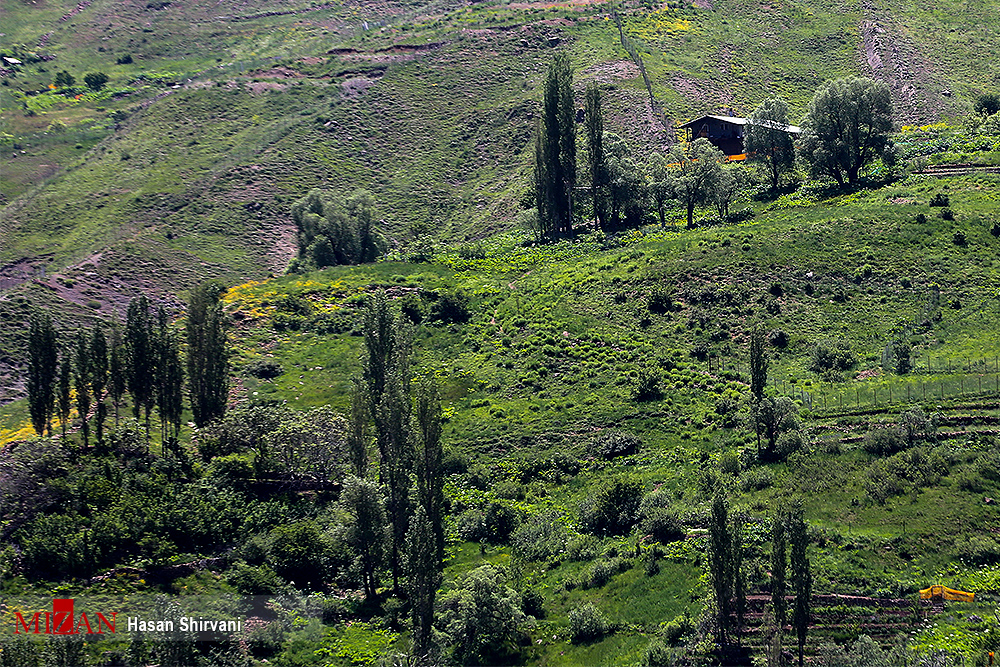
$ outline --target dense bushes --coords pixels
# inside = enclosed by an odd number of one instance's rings
[[[345,199],[339,195],[315,189],[292,206],[292,217],[297,227],[298,255],[291,270],[306,270],[328,266],[372,262],[384,251],[384,241],[375,227],[375,201],[371,194],[363,190],[357,190]]]
[[[642,494],[642,483],[634,478],[625,476],[603,481],[594,493],[583,501],[579,507],[581,525],[585,531],[598,535],[611,535],[627,533],[638,520],[638,512]]]

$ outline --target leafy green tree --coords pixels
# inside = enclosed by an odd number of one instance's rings
[[[763,163],[771,182],[771,189],[776,191],[779,186],[782,176],[794,167],[795,158],[794,143],[791,135],[788,131],[788,106],[782,98],[769,98],[756,107],[748,119],[745,131],[745,149],[749,159]]]
[[[661,227],[665,227],[665,212],[666,204],[673,196],[673,184],[667,158],[662,153],[651,153],[646,168],[646,172],[649,180],[648,191],[659,217]]]
[[[77,335],[77,344],[75,352],[75,385],[77,410],[80,417],[84,448],[89,447],[89,414],[91,403],[91,384],[93,372],[93,366],[88,338],[83,330],[78,330]]]
[[[786,521],[784,514],[779,514],[773,521],[772,529],[771,570],[771,595],[775,621],[779,630],[787,623],[787,607],[785,599],[786,589],[786,575],[787,571],[785,525]]]
[[[186,333],[188,348],[187,364],[188,368],[189,391],[194,422],[200,427],[224,415],[227,406],[229,383],[229,355],[227,344],[225,317],[220,299],[225,288],[213,282],[201,284],[191,292],[187,316]]]
[[[351,410],[348,420],[347,445],[353,474],[359,478],[364,478],[367,472],[369,435],[368,430],[368,409],[363,387],[358,379],[352,383],[351,400]]]
[[[508,586],[502,573],[490,565],[484,565],[469,573],[460,587],[443,597],[442,602],[445,612],[442,620],[445,631],[453,643],[456,658],[464,664],[484,664],[488,662],[507,664],[515,662],[508,657],[516,651],[521,626],[527,618],[521,608],[521,596]]]
[[[573,77],[569,59],[564,53],[555,57],[548,70],[544,90],[541,122],[536,141],[535,177],[536,203],[541,233],[546,238],[568,236],[572,231],[572,193],[576,180],[575,107],[572,88]]]
[[[390,566],[392,571],[394,591],[399,592],[399,583],[402,573],[402,557],[406,532],[412,508],[410,493],[412,486],[411,472],[414,461],[413,437],[410,430],[411,420],[411,407],[409,391],[410,379],[408,365],[394,367],[389,375],[385,390],[377,410],[376,427],[378,445],[381,453],[381,478],[388,488],[387,508],[391,525]]]
[[[70,388],[72,379],[71,374],[71,366],[70,355],[64,351],[61,357],[59,376],[59,383],[57,409],[62,429],[62,434],[63,440],[65,440],[70,413],[72,405]]]
[[[819,88],[811,101],[803,124],[800,142],[803,156],[810,165],[813,175],[827,175],[843,185],[845,181],[855,184],[862,169],[878,158],[885,156],[891,145],[890,136],[892,129],[892,106],[889,88],[884,82],[861,78],[844,78],[828,81]]]
[[[591,181],[591,194],[595,228],[605,228],[605,190],[607,183],[607,170],[604,151],[604,138],[603,119],[600,90],[596,83],[589,83],[586,90],[585,107],[585,123],[587,158]]]
[[[336,194],[314,189],[292,206],[292,216],[298,230],[298,263],[305,268],[320,268],[329,266],[372,262],[385,250],[385,240],[375,228],[376,213],[375,198],[368,192],[359,188],[346,198]]]
[[[751,331],[750,338],[749,360],[750,372],[750,383],[751,395],[756,401],[763,398],[767,382],[768,370],[768,361],[766,352],[763,328],[758,325]]]
[[[104,440],[104,422],[106,418],[107,407],[104,401],[104,394],[108,381],[108,357],[107,340],[100,325],[96,325],[93,330],[90,346],[90,362],[91,366],[90,385],[96,406],[95,421],[95,433],[98,444],[103,446]]]
[[[671,151],[669,159],[672,170],[673,195],[686,207],[688,227],[693,226],[694,207],[713,201],[715,191],[722,176],[722,160],[726,156],[705,138],[699,138],[688,144],[676,147]]]
[[[638,226],[641,222],[644,206],[645,189],[643,176],[623,139],[612,133],[605,133],[604,137],[607,186],[610,228],[619,229],[623,223],[629,226]]]
[[[808,536],[806,524],[804,520],[802,508],[798,506],[790,513],[788,533],[790,546],[790,563],[792,588],[795,596],[792,617],[792,624],[795,630],[798,643],[798,658],[800,667],[804,664],[804,648],[811,616],[811,592],[812,578],[810,570],[810,562],[807,556]]]
[[[144,294],[130,300],[127,312],[124,341],[126,364],[126,385],[131,396],[133,404],[133,416],[138,421],[141,411],[145,408],[147,437],[149,430],[149,422],[150,412],[155,401],[155,369],[156,358],[152,322],[149,310],[149,303]]]
[[[361,574],[366,600],[375,601],[379,584],[378,573],[385,560],[387,521],[382,493],[374,482],[349,475],[344,482],[342,497],[342,503],[351,518],[347,530],[347,541],[357,556],[357,566]]]
[[[619,535],[628,533],[637,522],[643,494],[643,486],[641,481],[631,476],[621,476],[603,481],[596,491],[581,502],[579,508],[580,520],[583,530],[598,535]]]
[[[121,403],[127,388],[127,367],[126,350],[120,330],[117,325],[112,328],[110,340],[108,392],[115,409],[115,428],[119,426],[119,412]]]
[[[108,75],[102,72],[92,72],[84,75],[84,82],[88,88],[94,91],[98,91],[102,89],[109,79]]]
[[[375,430],[375,437],[379,455],[379,479],[387,488],[387,509],[392,530],[389,561],[393,576],[393,589],[398,592],[401,573],[401,558],[411,507],[409,496],[414,453],[411,425],[410,370],[411,331],[404,325],[401,317],[391,311],[384,291],[379,291],[368,301],[364,317],[365,352],[362,360],[363,370],[362,380]]]
[[[765,397],[752,402],[750,408],[751,412],[750,416],[758,441],[758,456],[761,460],[771,461],[783,458],[791,451],[783,451],[782,446],[788,444],[781,440],[781,435],[794,431],[798,428],[798,421],[796,417],[797,408],[792,400],[787,397]]]
[[[58,350],[56,330],[49,315],[44,313],[32,313],[29,324],[27,378],[27,386],[29,409],[34,429],[40,436],[47,429],[51,436],[51,421],[55,398],[55,388],[58,370]]]
[[[180,347],[176,333],[169,325],[166,312],[162,306],[158,309],[157,319],[158,323],[156,338],[157,373],[156,384],[156,400],[160,415],[162,440],[166,442],[170,439],[176,440],[179,434],[183,410],[183,366],[180,355]]]
[[[437,562],[443,562],[444,554],[444,529],[443,525],[445,510],[442,436],[442,416],[437,385],[432,379],[426,378],[418,384],[414,405],[414,412],[416,431],[415,477],[419,504],[423,510],[432,532]]]
[[[442,582],[442,563],[432,522],[427,515],[422,504],[419,504],[410,520],[410,525],[406,538],[407,592],[411,610],[413,645],[413,655],[418,658],[428,656],[432,645],[431,641],[436,593]]]
[[[708,560],[709,575],[717,609],[717,624],[719,632],[719,643],[725,645],[728,641],[731,625],[732,604],[734,595],[734,578],[733,565],[734,549],[733,538],[729,526],[729,507],[724,495],[720,492],[714,496],[709,525],[709,537]]]

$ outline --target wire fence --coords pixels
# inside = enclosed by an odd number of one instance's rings
[[[904,374],[885,373],[868,378],[842,382],[826,382],[813,379],[788,381],[772,376],[768,382],[775,395],[791,397],[815,413],[876,410],[916,403],[951,400],[964,397],[973,398],[1000,397],[1000,357],[974,358],[970,356],[937,357],[928,355],[920,358],[920,365]],[[747,377],[748,371],[746,364],[727,364],[719,359],[709,359],[709,372],[734,371],[743,378]]]

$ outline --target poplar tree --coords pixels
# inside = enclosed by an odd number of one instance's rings
[[[45,313],[33,313],[30,319],[29,327],[27,377],[26,381],[30,414],[33,427],[38,435],[42,435],[47,430],[51,436],[51,421],[55,399],[55,388],[58,370],[58,358],[57,335],[50,316]]]
[[[418,385],[414,408],[417,436],[415,469],[419,502],[425,514],[433,535],[437,562],[443,562],[444,552],[444,540],[443,519],[444,515],[443,470],[443,449],[441,444],[442,426],[442,416],[437,385],[432,379],[426,378]]]
[[[595,228],[605,229],[604,192],[608,178],[604,152],[603,138],[604,132],[600,90],[596,83],[589,83],[586,90],[585,107],[585,123],[587,158],[591,179],[591,193]]]
[[[108,381],[108,354],[107,341],[101,328],[99,324],[93,328],[90,349],[90,358],[91,368],[90,385],[93,397],[96,403],[95,426],[97,444],[104,444],[104,422],[106,418],[107,407],[104,401],[104,394]]]
[[[782,513],[773,520],[771,547],[771,594],[775,620],[779,629],[783,629],[787,619],[787,607],[785,599],[786,589],[786,575],[787,569],[786,556],[785,517]]]
[[[187,327],[189,391],[194,421],[199,427],[224,415],[228,401],[229,362],[224,315],[220,298],[225,289],[218,284],[210,282],[202,285],[192,291],[188,311]]]
[[[568,57],[564,54],[559,54],[550,65],[544,88],[542,116],[536,142],[535,182],[537,211],[542,235],[549,238],[569,235],[572,231],[572,191],[576,181],[576,150],[575,107],[572,88],[573,76]]]
[[[807,556],[808,536],[801,505],[792,512],[789,523],[790,561],[792,584],[795,597],[792,618],[792,622],[797,636],[799,665],[802,667],[804,658],[804,647],[807,635],[811,612],[811,587],[812,581],[810,569],[810,562]]]
[[[427,656],[431,648],[431,643],[435,596],[442,582],[442,570],[432,523],[422,505],[418,505],[412,517],[406,539],[407,567],[408,576],[406,585],[411,611],[413,654],[418,659]]]
[[[126,384],[133,401],[133,415],[138,421],[141,411],[145,407],[147,440],[149,436],[149,421],[151,408],[155,401],[154,384],[156,368],[152,326],[148,300],[143,294],[131,300],[128,308],[125,333],[126,367]]]
[[[72,379],[70,355],[68,352],[64,351],[61,355],[59,378],[58,402],[57,405],[58,415],[60,420],[63,440],[65,441],[70,413],[72,405],[70,388]]]
[[[81,428],[83,439],[83,445],[85,449],[89,446],[89,413],[91,402],[90,388],[92,373],[92,369],[90,349],[88,338],[83,330],[78,330],[75,354],[75,379],[74,386],[76,393],[76,406],[81,422]]]
[[[352,384],[351,399],[351,409],[348,420],[347,438],[348,453],[353,471],[356,476],[363,479],[366,475],[368,464],[368,413],[364,391],[359,380],[355,379]]]
[[[733,549],[732,541],[728,526],[728,506],[723,494],[719,491],[714,498],[710,518],[708,560],[710,578],[717,606],[717,620],[719,632],[720,644],[726,645],[728,638],[733,595],[732,561]]]
[[[158,371],[156,380],[157,400],[161,423],[161,434],[163,442],[175,441],[179,434],[183,408],[183,367],[180,357],[180,349],[176,334],[169,326],[166,311],[160,306],[157,317],[158,325],[156,338]]]
[[[374,482],[349,475],[344,482],[342,497],[342,503],[353,519],[348,528],[347,540],[357,555],[357,565],[361,574],[366,601],[371,602],[376,599],[379,582],[378,572],[384,562],[385,555],[386,519],[383,497],[378,487]]]
[[[117,326],[112,327],[110,342],[108,392],[115,409],[115,426],[117,430],[119,423],[119,408],[127,388],[126,360],[124,342],[120,331]]]

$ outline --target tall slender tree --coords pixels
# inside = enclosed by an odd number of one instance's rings
[[[41,435],[47,430],[51,436],[51,422],[55,398],[55,388],[58,370],[58,353],[57,334],[49,314],[36,312],[30,317],[29,326],[27,378],[26,382],[28,395],[29,409],[33,426],[37,434]]]
[[[437,563],[443,562],[444,552],[444,538],[443,519],[444,515],[443,470],[443,451],[441,443],[442,427],[442,416],[437,385],[431,378],[425,378],[418,386],[414,404],[414,412],[417,432],[415,469],[419,502],[430,525],[434,540]]]
[[[785,599],[786,591],[786,574],[787,570],[785,526],[786,519],[783,513],[774,518],[772,529],[771,570],[771,594],[775,620],[780,632],[787,620],[787,607]]]
[[[138,419],[143,408],[145,408],[147,440],[149,436],[150,412],[155,401],[155,351],[152,322],[149,310],[149,303],[144,294],[130,300],[127,312],[125,332],[126,367],[126,384],[133,402],[133,416]]]
[[[792,621],[796,633],[798,644],[798,658],[800,667],[802,667],[804,658],[804,648],[811,616],[811,590],[812,580],[810,568],[810,562],[807,556],[808,536],[801,505],[792,510],[789,522],[790,561],[792,585],[795,594]]]
[[[62,351],[60,365],[58,395],[57,412],[60,420],[63,439],[65,442],[70,414],[72,406],[71,395],[71,386],[72,376],[70,355],[68,351]]]
[[[91,368],[90,385],[96,406],[95,419],[95,432],[97,443],[102,446],[104,442],[104,422],[106,418],[107,407],[104,401],[104,394],[108,381],[108,355],[107,340],[99,323],[93,329],[90,348],[90,358]]]
[[[413,654],[417,659],[426,657],[430,651],[436,591],[442,583],[442,566],[437,551],[436,539],[431,521],[425,511],[423,505],[418,504],[412,517],[406,539],[407,569],[407,591],[411,609],[413,645]]]
[[[412,484],[411,473],[414,461],[413,438],[411,432],[411,409],[409,361],[413,335],[400,318],[390,308],[386,294],[380,290],[371,297],[366,307],[364,331],[365,345],[362,381],[375,430],[375,438],[379,456],[379,479],[387,488],[386,507],[391,527],[389,559],[393,577],[393,588],[398,594],[402,568],[402,553],[411,510],[410,491]]]
[[[715,496],[712,507],[709,529],[709,543],[708,558],[709,574],[717,608],[717,620],[720,644],[725,645],[728,641],[731,622],[732,603],[734,590],[732,572],[733,548],[728,519],[728,504],[723,494],[719,492]]]
[[[83,437],[83,445],[85,449],[89,446],[89,414],[91,403],[91,397],[90,388],[93,369],[91,359],[91,353],[89,341],[85,331],[81,329],[77,333],[77,343],[75,353],[75,376],[76,406],[81,422],[81,430]]]
[[[376,599],[379,582],[379,571],[385,560],[386,517],[383,497],[378,487],[374,482],[349,475],[344,483],[342,502],[353,519],[348,529],[348,541],[357,555],[357,560],[367,601],[371,602]]]
[[[368,446],[369,442],[368,423],[368,409],[362,384],[359,379],[355,379],[352,384],[351,399],[351,410],[348,421],[347,439],[348,451],[353,472],[358,478],[365,478],[368,466]]]
[[[162,306],[158,309],[157,318],[158,323],[156,336],[157,358],[157,366],[156,391],[161,423],[161,435],[163,442],[173,441],[174,446],[179,433],[183,409],[183,367],[180,357],[180,348],[176,333],[169,325],[169,321],[165,310]]]
[[[115,428],[119,427],[119,415],[121,403],[127,388],[127,362],[125,345],[119,328],[116,324],[111,330],[109,360],[109,373],[108,392],[115,410]]]
[[[585,123],[587,158],[591,180],[591,194],[595,228],[604,228],[604,203],[605,189],[607,182],[607,168],[605,162],[603,139],[604,133],[603,119],[600,90],[596,83],[589,83],[586,90],[585,111]]]
[[[543,236],[551,237],[566,236],[572,232],[572,192],[576,182],[576,148],[575,107],[572,88],[573,77],[569,59],[565,54],[559,54],[550,65],[544,88],[541,123],[536,141],[536,162],[535,167],[536,205]]]
[[[229,361],[224,313],[220,299],[225,288],[211,282],[202,285],[192,291],[189,303],[187,325],[188,360],[188,375],[191,405],[195,424],[202,426],[224,415],[228,399]]]
[[[750,337],[750,360],[750,387],[753,398],[758,401],[763,398],[767,382],[768,368],[768,360],[766,355],[763,329],[758,324],[752,331]]]

